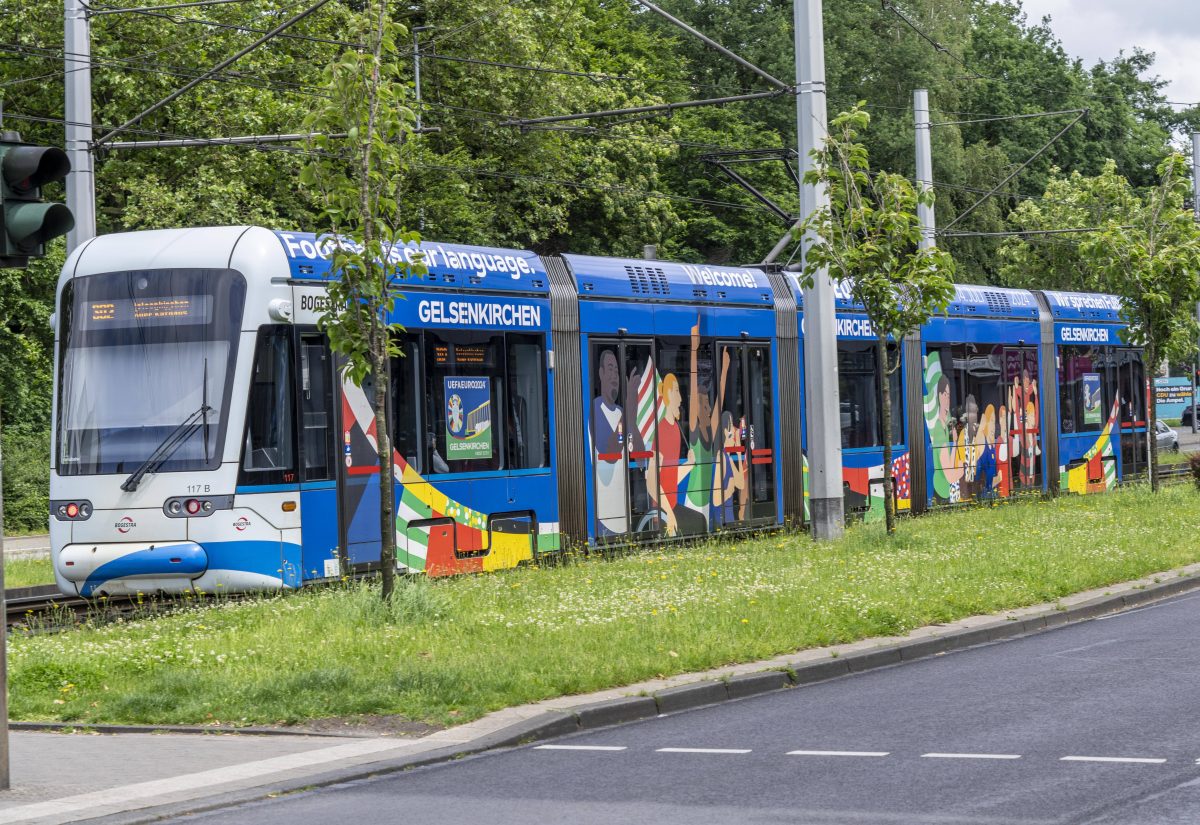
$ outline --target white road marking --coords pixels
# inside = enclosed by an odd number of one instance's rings
[[[1059,761],[1090,762],[1116,763],[1157,764],[1162,764],[1168,761],[1164,758],[1109,757],[1087,756],[1064,756]]]
[[[533,749],[552,750],[577,751],[602,751],[609,752],[622,751],[626,750],[626,746],[601,746],[579,745],[540,745]]]
[[[815,756],[852,757],[886,757],[890,752],[845,751],[803,750],[788,751],[786,755]]]
[[[746,754],[752,751],[749,749],[731,749],[709,748],[669,748],[660,748],[655,752],[666,753],[712,754]]]
[[[968,753],[940,753],[934,752],[922,754],[922,758],[962,759],[1005,760],[1013,760],[1021,758],[1021,755],[1011,754],[990,754]]]
[[[1110,639],[1082,646],[1056,651],[1053,655],[1060,655],[1079,652],[1119,642],[1119,639]]]

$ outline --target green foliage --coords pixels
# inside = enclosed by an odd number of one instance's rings
[[[419,234],[404,229],[398,200],[405,169],[402,145],[411,137],[415,115],[406,104],[408,89],[400,82],[397,41],[407,30],[390,19],[386,0],[371,2],[352,22],[348,34],[369,47],[345,51],[327,67],[322,77],[327,95],[304,120],[315,153],[301,171],[300,182],[316,194],[325,249],[330,261],[329,303],[318,322],[341,361],[343,377],[361,386],[374,375],[375,439],[380,468],[380,526],[384,600],[392,597],[395,569],[394,482],[387,381],[389,359],[400,356],[396,335],[402,328],[390,319],[402,284],[411,272],[424,272],[424,266],[407,255],[407,244],[419,242]],[[349,559],[342,547],[342,568],[349,570]]]
[[[815,168],[804,175],[807,184],[826,188],[830,204],[819,208],[801,227],[813,239],[806,252],[803,282],[810,287],[817,273],[825,269],[864,309],[876,335],[878,372],[882,377],[899,367],[899,358],[890,364],[886,353],[889,339],[897,343],[910,333],[919,329],[932,314],[944,312],[954,294],[954,261],[937,247],[921,248],[922,232],[917,213],[918,205],[933,206],[933,190],[917,191],[907,178],[894,173],[871,171],[867,148],[857,141],[872,119],[860,104],[834,118],[822,147],[813,151]],[[895,521],[890,438],[884,441],[884,503],[887,531],[893,532]],[[892,400],[889,381],[882,380],[882,432],[891,433]]]
[[[7,534],[43,533],[47,530],[49,514],[48,492],[50,459],[49,438],[46,428],[25,423],[4,427],[3,436],[3,471],[4,529]]]
[[[1011,238],[1002,246],[1003,272],[1011,284],[1109,292],[1122,298],[1122,318],[1127,323],[1126,340],[1145,347],[1145,364],[1152,370],[1164,360],[1186,360],[1193,354],[1198,330],[1193,311],[1200,292],[1200,230],[1185,202],[1191,191],[1188,166],[1182,155],[1173,152],[1157,165],[1158,185],[1141,193],[1126,178],[1118,174],[1115,161],[1106,162],[1099,175],[1089,178],[1077,172],[1065,177],[1058,173],[1049,181],[1043,203],[1024,203],[1011,218],[1022,230],[1075,228],[1088,229],[1069,242]],[[1152,486],[1158,488],[1157,443],[1150,439]],[[1151,420],[1155,419],[1154,394],[1150,392]]]

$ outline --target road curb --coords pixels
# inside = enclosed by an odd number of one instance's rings
[[[544,711],[468,740],[367,764],[346,767],[227,793],[217,800],[211,796],[91,819],[96,825],[140,825],[175,816],[210,811],[266,798],[326,786],[349,783],[441,763],[493,750],[524,745],[674,713],[778,692],[1030,634],[1142,606],[1200,588],[1200,565],[1193,565],[1164,581],[1113,585],[1121,590],[1069,603],[1046,604],[989,617],[973,617],[960,621],[965,626],[916,630],[920,637],[885,641],[870,649],[861,648],[871,640],[844,647],[855,647],[844,654],[834,649],[827,659],[813,659],[813,652],[797,653],[795,662],[780,656],[786,667],[763,663],[765,669],[721,678],[701,677],[692,682],[638,695],[629,695]]]

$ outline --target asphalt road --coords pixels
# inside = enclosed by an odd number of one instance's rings
[[[331,787],[176,821],[208,825],[334,823],[483,823],[497,825],[562,822],[571,825],[753,823],[900,825],[1089,823],[1155,825],[1200,823],[1200,593],[1105,619],[797,689],[347,785]]]

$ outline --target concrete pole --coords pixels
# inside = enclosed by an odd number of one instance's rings
[[[931,125],[927,89],[916,89],[913,94],[916,149],[916,181],[919,192],[924,192],[932,189],[933,181],[931,146]],[[919,204],[917,209],[921,232],[920,249],[925,250],[934,248],[936,223],[934,206],[930,204]]]
[[[64,62],[65,98],[64,102],[66,143],[65,149],[72,168],[65,181],[67,205],[74,217],[75,226],[67,235],[67,254],[96,235],[94,170],[91,149],[93,136],[92,125],[90,25],[83,0],[65,0]]]
[[[806,379],[807,454],[809,462],[811,528],[814,539],[825,540],[839,537],[844,531],[842,456],[841,452],[834,287],[827,270],[815,272],[813,286],[805,290],[803,297],[805,375]],[[813,167],[812,151],[821,147],[827,134],[827,120],[822,5],[821,0],[794,0],[794,21],[797,92],[798,145],[803,171]],[[802,183],[800,187],[800,213],[803,218],[830,204],[828,191],[824,185],[809,186]],[[811,238],[802,240],[803,247],[811,246]]]

